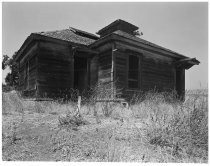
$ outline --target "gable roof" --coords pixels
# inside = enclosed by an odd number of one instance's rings
[[[96,41],[99,38],[95,35],[84,31],[79,30],[75,28],[71,28],[71,27],[68,29],[52,31],[42,32],[32,33],[34,34],[38,34],[44,36],[53,38],[62,40],[79,44],[85,45],[89,45]]]

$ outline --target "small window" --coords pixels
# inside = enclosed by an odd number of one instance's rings
[[[128,77],[128,87],[131,88],[138,88],[139,72],[139,57],[133,55],[129,55],[129,62]]]

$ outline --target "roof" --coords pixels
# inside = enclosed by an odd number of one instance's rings
[[[148,41],[141,38],[137,37],[133,35],[131,35],[127,33],[120,30],[118,30],[112,33],[122,37],[132,40],[139,42],[143,44],[151,46],[159,49],[164,50],[169,52],[180,56],[185,57],[185,56],[169,49],[163,47]]]
[[[32,40],[33,40],[33,36],[41,35],[42,36],[56,39],[61,40],[65,42],[69,42],[81,45],[82,46],[90,46],[90,47],[104,41],[105,38],[106,40],[108,36],[103,37],[99,38],[97,35],[86,32],[75,28],[69,27],[68,29],[51,31],[43,32],[32,33],[26,40],[19,50],[18,52],[19,54],[20,50],[25,48],[31,39]],[[159,49],[169,52],[182,59],[187,57],[181,54],[175,52],[171,50],[158,45],[143,39],[122,31],[123,30],[116,30],[109,35],[111,35],[115,34],[115,35],[131,40],[138,42],[136,43],[141,43],[145,45],[153,47]],[[115,26],[120,24],[124,24],[130,26],[134,29],[138,29],[138,27],[127,22],[119,19],[110,24],[99,31],[103,31],[111,27],[111,26]]]
[[[129,27],[130,28],[134,31],[140,29],[138,27],[130,23],[120,19],[119,19],[115,21],[101,29],[97,32],[97,34],[101,34],[108,29],[112,27],[119,26],[117,25]]]
[[[18,51],[15,57],[16,61],[20,55],[20,52],[24,50],[32,40],[37,39],[38,36],[41,36],[56,39],[66,42],[70,42],[81,45],[86,46],[87,46],[95,42],[99,37],[95,35],[78,29],[70,27],[69,29],[59,30],[54,31],[40,32],[33,33],[29,36],[27,38],[24,42],[21,47]]]
[[[73,28],[70,27],[69,29],[60,30],[52,31],[42,32],[32,33],[34,34],[38,34],[44,36],[49,37],[66,41],[80,44],[85,45],[89,45],[96,41],[99,38],[96,35],[86,32]]]
[[[177,67],[179,68],[183,68],[188,69],[192,67],[194,65],[199,65],[200,62],[195,58],[184,58],[186,59],[182,59],[177,62],[176,63]]]
[[[86,37],[91,38],[96,40],[100,38],[96,35],[85,31],[84,31],[71,27],[69,28],[74,31],[76,34]]]

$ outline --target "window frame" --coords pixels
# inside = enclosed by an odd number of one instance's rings
[[[140,74],[139,76],[140,72],[140,56],[136,54],[131,54],[133,53],[129,54],[128,55],[128,64],[127,73],[128,71],[127,76],[127,88],[133,90],[139,89],[140,85]],[[138,58],[138,67],[137,71],[138,71],[137,75],[137,79],[130,79],[129,74],[130,76],[130,57],[133,56],[137,58]],[[130,87],[129,84],[130,81],[137,81],[137,87]]]
[[[25,63],[24,77],[24,81],[25,89],[28,89],[29,87],[29,61],[28,59]]]

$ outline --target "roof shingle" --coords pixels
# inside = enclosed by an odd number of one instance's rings
[[[38,32],[33,34],[38,34],[44,36],[53,38],[62,40],[79,44],[85,45],[89,45],[96,41],[97,37],[96,35],[88,33],[83,32],[85,31],[80,31],[74,28],[70,28],[68,29],[60,30],[44,32]]]

